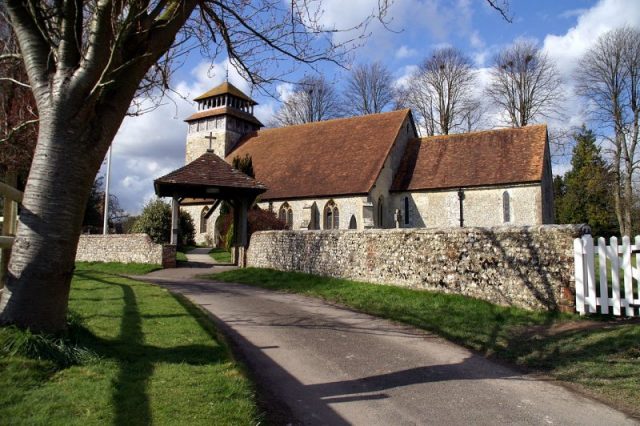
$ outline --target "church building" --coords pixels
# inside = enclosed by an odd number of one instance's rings
[[[256,180],[269,188],[258,200],[259,207],[271,210],[287,224],[288,228],[297,230],[532,225],[553,223],[553,189],[547,129],[545,125],[538,125],[423,138],[418,137],[412,115],[409,109],[268,129],[253,116],[255,101],[227,81],[196,98],[199,111],[187,118],[186,163],[196,160],[210,148],[229,163],[236,157],[251,156]],[[184,206],[196,223],[196,242],[204,242],[207,235],[212,239],[218,212],[201,206]]]

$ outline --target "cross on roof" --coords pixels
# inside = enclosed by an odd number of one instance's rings
[[[211,131],[208,136],[204,136],[206,137],[204,138],[209,140],[209,145],[208,152],[213,152],[212,145],[213,140],[217,139],[216,138],[215,135],[214,137]]]

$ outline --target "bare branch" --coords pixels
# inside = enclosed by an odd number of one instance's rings
[[[28,120],[23,122],[19,125],[9,130],[3,138],[0,138],[0,143],[3,143],[9,141],[15,133],[19,132],[19,131],[28,126],[35,124],[39,122],[39,119],[31,119],[33,120]]]
[[[23,59],[22,57],[23,56],[18,53],[6,53],[8,54],[4,54],[0,55],[0,63],[1,61],[5,61],[14,60],[19,61]]]
[[[342,113],[339,102],[332,85],[321,76],[317,77],[306,77],[297,83],[295,90],[276,113],[274,116],[272,125],[279,126],[293,125],[326,120],[339,117]]]
[[[9,77],[0,77],[0,81],[8,81],[19,86],[31,89],[31,87],[30,85],[19,81]]]
[[[474,98],[473,89],[476,77],[472,70],[470,60],[459,50],[452,48],[442,48],[434,51],[431,57],[426,60],[415,74],[410,77],[407,87],[398,94],[397,106],[404,107],[409,107],[413,109],[422,132],[429,136],[436,134],[447,134],[459,131],[467,131],[474,130],[481,120],[482,114],[479,100]]]
[[[508,12],[508,2],[506,1],[501,1],[501,5],[498,5],[498,2],[495,0],[486,0],[491,7],[500,13],[504,20],[510,23],[512,23],[512,18]]]
[[[491,82],[486,91],[488,96],[506,117],[505,121],[513,127],[522,127],[552,115],[557,116],[561,113],[559,106],[563,99],[562,93],[560,89],[562,82],[556,67],[540,49],[533,43],[526,41],[520,41],[499,53],[494,60],[494,64],[491,70]]]
[[[343,95],[345,108],[345,112],[350,115],[358,115],[378,113],[383,111],[394,100],[394,93],[392,85],[393,78],[391,73],[381,62],[376,62],[372,64],[355,66],[351,71],[347,80],[347,86]]]

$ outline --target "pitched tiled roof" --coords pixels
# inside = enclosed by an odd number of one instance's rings
[[[255,105],[258,105],[255,101],[245,94],[239,89],[230,83],[229,82],[225,82],[204,93],[193,99],[195,101],[203,100],[215,96],[223,94],[230,94],[241,99],[248,101]]]
[[[542,179],[547,137],[547,125],[535,125],[522,128],[512,128],[416,139],[409,141],[401,165],[392,185],[392,191],[420,190],[535,182]]]
[[[187,122],[203,118],[218,116],[228,114],[255,124],[261,127],[263,126],[261,122],[252,115],[250,114],[232,107],[228,107],[219,107],[202,111],[197,112],[188,117],[183,121]]]
[[[367,194],[375,182],[404,121],[410,114],[409,109],[392,112],[318,122],[272,129],[264,129],[251,135],[241,142],[240,146],[227,157],[227,161],[231,161],[232,157],[250,155],[257,178],[270,189],[262,196],[263,200],[359,194]]]
[[[262,183],[235,169],[229,164],[212,152],[207,152],[190,163],[153,181],[157,196],[171,196],[177,190],[180,196],[197,197],[205,197],[218,192],[207,192],[206,189],[214,186],[226,190],[246,190],[262,192],[267,189]],[[188,187],[189,191],[181,191]]]

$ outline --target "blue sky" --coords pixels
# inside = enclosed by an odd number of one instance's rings
[[[381,61],[391,69],[397,84],[401,84],[411,71],[436,47],[450,45],[461,48],[473,61],[481,86],[486,83],[488,68],[495,53],[520,38],[535,40],[556,64],[565,81],[566,101],[562,107],[566,116],[548,122],[551,127],[577,126],[586,121],[580,102],[574,95],[571,80],[578,59],[594,43],[598,36],[611,29],[624,25],[640,28],[640,0],[535,0],[510,0],[510,7],[513,23],[509,24],[483,0],[396,0],[389,12],[391,32],[375,21],[369,28],[371,35],[364,45],[353,53],[354,63]],[[147,200],[153,197],[153,179],[183,165],[186,127],[183,120],[196,109],[192,103],[174,96],[154,111],[139,117],[125,119],[113,145],[111,192],[119,197],[123,209],[136,215]],[[226,57],[215,58],[214,63],[194,52],[173,77],[173,88],[185,98],[191,99],[223,81],[226,67]],[[322,22],[328,26],[350,27],[360,21],[376,7],[378,0],[324,0]],[[255,114],[266,123],[279,106],[278,96],[284,96],[291,91],[291,85],[279,84],[268,88],[274,96],[254,95],[259,104]],[[327,64],[322,67],[322,73],[335,84],[338,91],[347,71],[337,66]],[[249,93],[249,85],[231,67],[229,74],[230,81]],[[554,173],[562,173],[567,170],[567,159],[559,157],[554,160]],[[293,81],[312,70],[301,67],[288,77]]]

